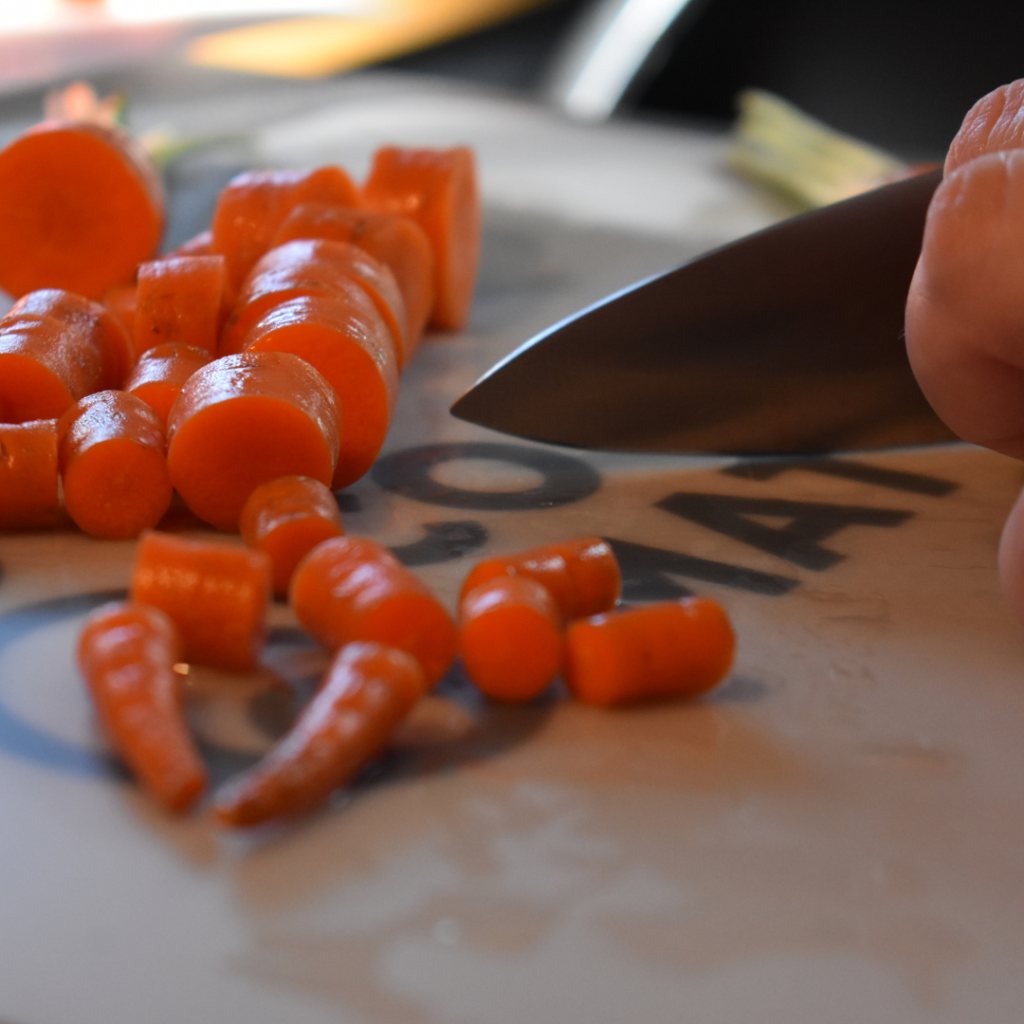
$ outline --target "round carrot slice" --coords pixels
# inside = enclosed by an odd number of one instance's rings
[[[370,469],[385,440],[398,392],[398,370],[393,346],[381,319],[357,286],[350,284],[337,295],[293,299],[273,309],[249,331],[246,352],[276,351],[289,352],[306,360],[322,374],[335,391],[340,422],[340,448],[331,486],[337,490],[358,480]]]
[[[32,127],[0,151],[0,239],[0,287],[16,297],[35,289],[57,287],[97,300],[112,285],[131,281],[137,265],[155,253],[164,228],[164,195],[160,178],[145,152],[125,132],[93,123],[49,120]]]
[[[124,385],[124,390],[140,398],[156,411],[165,423],[171,407],[187,380],[199,369],[211,361],[213,355],[206,349],[182,343],[171,342],[155,346],[144,352]]]
[[[222,319],[223,299],[226,282],[225,259],[218,255],[183,255],[144,262],[139,268],[134,326],[135,351],[138,355],[161,343],[179,342],[205,349],[213,355],[217,350]]]
[[[291,352],[253,352],[221,357],[198,370],[183,387],[168,416],[168,465],[172,483],[190,509],[200,518],[222,529],[236,531],[243,505],[256,486],[283,475],[307,475],[329,485],[337,460],[339,444],[337,405],[333,388],[315,368]]]
[[[60,507],[56,420],[50,419],[16,424],[0,423],[0,530],[51,527],[59,521]]]

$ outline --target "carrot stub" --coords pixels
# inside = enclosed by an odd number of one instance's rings
[[[611,610],[620,596],[621,575],[617,560],[609,544],[600,537],[581,537],[481,561],[467,575],[461,591],[463,596],[486,580],[505,575],[521,575],[536,580],[550,591],[566,621]]]
[[[171,619],[157,608],[129,601],[105,605],[90,616],[79,637],[76,661],[88,687],[100,719],[115,748],[149,793],[171,812],[187,810],[207,787],[207,772],[188,733],[181,707],[180,677],[173,668],[181,659],[181,639]]]
[[[564,675],[573,697],[587,704],[610,706],[646,700],[692,696],[708,691],[725,677],[732,663],[735,643],[732,629],[725,611],[711,599],[690,597],[597,616],[572,623],[567,631]]]
[[[131,539],[157,524],[171,505],[172,487],[166,462],[164,425],[159,415],[140,399],[123,391],[110,390],[88,395],[63,415],[58,423],[59,461],[66,510],[74,522],[87,534],[105,539]]]
[[[150,530],[139,541],[130,587],[131,600],[158,607],[174,621],[182,636],[185,660],[229,671],[245,672],[255,669],[265,641],[266,617],[270,593],[270,566],[266,555],[234,544],[189,539]]]
[[[137,299],[134,321],[134,342],[137,355],[161,343],[178,342],[202,348],[213,354],[217,351],[223,312],[226,275],[224,257],[213,255],[186,255],[144,262],[138,269]]]
[[[493,578],[472,589],[460,600],[460,651],[467,674],[484,693],[496,700],[518,702],[534,699],[548,686],[561,667],[563,644],[560,613],[557,604],[544,586],[528,577],[507,575]]]
[[[418,659],[431,685],[438,681],[453,661],[458,645],[458,631],[450,615],[428,588],[387,549],[367,539],[344,536],[323,542],[310,552],[295,571],[290,588],[290,602],[301,625],[323,646],[334,649],[353,641],[374,641],[403,649]]]
[[[43,528],[53,526],[60,520],[60,506],[56,420],[52,419],[15,424],[0,424],[0,530]]]
[[[332,491],[319,481],[303,476],[287,476],[265,483],[254,489],[242,510],[239,527],[242,538],[249,547],[263,552],[270,558],[274,594],[285,596],[295,568],[304,556],[322,541],[345,534],[340,512]]]
[[[339,452],[338,411],[333,388],[316,369],[298,356],[284,352],[248,352],[217,359],[198,370],[184,385],[168,416],[168,465],[172,483],[190,509],[202,519],[223,530],[236,531],[241,510],[252,491],[261,484],[286,475],[307,475],[329,485]]]
[[[275,308],[254,325],[248,336],[245,353],[287,352],[307,360],[333,388],[337,401],[340,437],[338,456],[330,485],[337,490],[357,481],[370,469],[384,442],[398,394],[399,374],[394,350],[387,331],[375,310],[357,286],[349,282],[337,295],[295,298]]]
[[[38,288],[62,288],[96,300],[114,284],[130,282],[139,263],[150,258],[157,249],[164,227],[164,197],[159,175],[141,147],[122,130],[93,123],[47,120],[29,129],[0,152],[0,239],[0,287],[16,297]]]
[[[245,774],[227,785],[215,801],[215,813],[223,824],[234,827],[250,826],[307,812],[319,805],[336,789],[350,781],[365,763],[381,751],[394,729],[428,687],[422,669],[412,656],[395,648],[373,643],[353,643],[340,650],[316,693],[288,733],[265,758]]]
[[[210,362],[213,357],[208,350],[183,343],[172,342],[155,346],[144,352],[124,385],[124,390],[139,397],[157,413],[165,423],[171,407],[186,382],[196,371]]]
[[[363,204],[372,210],[411,218],[423,228],[434,249],[434,304],[430,317],[430,325],[444,331],[464,328],[469,314],[480,256],[481,215],[474,154],[467,146],[444,150],[385,147],[376,152],[369,175],[363,187]]]

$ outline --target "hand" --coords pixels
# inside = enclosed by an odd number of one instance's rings
[[[906,312],[906,339],[911,364],[923,391],[941,418],[963,439],[1024,460],[1024,79],[997,89],[979,101],[967,115],[947,154],[943,178],[929,209],[920,259],[911,285]],[[1024,493],[1005,522],[998,563],[1004,590],[1017,616],[1024,622]]]

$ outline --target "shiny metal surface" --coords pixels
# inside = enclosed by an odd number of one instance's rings
[[[941,176],[938,171],[909,179],[793,219],[726,246],[667,273],[642,281],[562,322],[523,345],[485,375],[451,407],[454,416],[537,441],[608,450],[729,453],[782,453],[869,449],[945,441],[953,436],[928,407],[911,373],[902,341],[903,307],[919,249],[926,209]]]

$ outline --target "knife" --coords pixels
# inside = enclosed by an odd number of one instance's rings
[[[724,454],[813,453],[935,443],[955,437],[930,409],[911,372],[903,340],[904,305],[920,248],[928,205],[942,174],[937,170],[896,182],[777,224],[609,296],[532,338],[494,367],[452,405],[453,415],[489,428],[541,442],[604,450]]]

